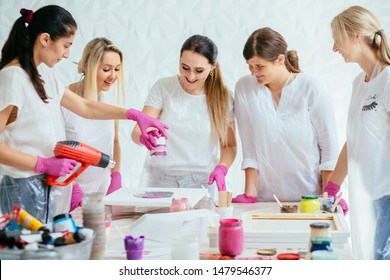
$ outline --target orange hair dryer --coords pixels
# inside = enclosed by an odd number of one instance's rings
[[[76,141],[58,141],[54,149],[54,154],[56,157],[73,159],[82,164],[81,166],[63,182],[59,182],[55,181],[61,176],[57,176],[47,175],[47,184],[53,186],[51,185],[60,186],[66,186],[78,177],[84,170],[90,166],[96,166],[104,168],[113,168],[115,165],[115,161],[111,159],[108,155],[94,148],[80,142]]]

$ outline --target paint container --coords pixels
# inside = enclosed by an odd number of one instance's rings
[[[76,232],[77,230],[77,228],[74,220],[71,215],[66,213],[67,214],[62,214],[58,215],[53,218],[53,227],[55,232],[62,232],[66,231],[71,232]]]
[[[200,256],[199,243],[197,236],[193,235],[185,234],[176,234],[173,238],[171,252],[171,259],[174,260],[199,260]]]
[[[144,236],[135,237],[131,236],[125,236],[124,241],[124,246],[126,251],[127,259],[130,260],[141,260],[142,258],[142,253],[144,246]]]
[[[91,252],[90,259],[96,260],[97,259],[104,259],[105,253],[106,236],[105,219],[105,209],[103,199],[105,194],[96,192],[86,193],[82,205],[82,210],[83,226],[92,229],[95,233],[95,237],[93,240],[92,250]]]
[[[313,252],[312,253],[312,260],[338,260],[340,259],[340,255],[337,252],[333,251],[322,250],[318,250]]]
[[[280,207],[280,212],[283,213],[297,213],[298,211],[298,205],[288,205],[284,204],[283,207]]]
[[[215,207],[215,211],[219,216],[220,220],[228,218],[233,218],[233,213],[234,211],[233,206],[228,206],[230,207]]]
[[[170,208],[170,212],[174,212],[187,211],[191,208],[190,207],[188,203],[188,199],[186,198],[172,198],[172,202]]]
[[[78,231],[74,232],[69,232],[65,235],[63,237],[59,237],[54,240],[54,246],[62,246],[77,243],[79,243],[85,240],[86,238],[86,237],[82,232]]]
[[[320,210],[320,201],[318,200],[318,196],[314,195],[304,195],[306,196],[302,196],[302,200],[300,202],[300,213],[315,213],[315,212]]]
[[[34,217],[26,211],[21,208],[21,207],[17,205],[13,205],[13,209],[12,216],[13,220],[17,221],[19,225],[25,228],[34,231],[48,230],[47,229],[44,224],[40,222],[37,218]]]
[[[300,255],[297,253],[281,253],[276,256],[277,260],[300,260]]]
[[[166,148],[166,141],[165,137],[161,136],[160,138],[155,138],[156,144],[157,144],[150,152],[150,156],[165,156],[167,155]]]
[[[220,220],[219,235],[219,250],[221,254],[230,255],[234,256],[240,254],[243,250],[243,229],[241,220],[233,218],[228,218]]]
[[[313,239],[322,238],[329,238],[330,240],[330,235],[329,230],[330,224],[328,223],[322,222],[318,222],[316,223],[311,223],[310,226],[311,231],[310,234],[310,238],[308,244],[308,254],[306,255],[306,259],[310,259],[312,258],[311,254],[313,243],[312,245],[312,241]]]

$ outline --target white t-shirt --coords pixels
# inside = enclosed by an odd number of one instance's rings
[[[364,82],[365,74],[362,73],[356,77],[353,83],[353,90],[348,114],[347,135],[348,173],[349,183],[353,190],[355,185],[360,185],[366,190],[368,195],[374,200],[390,194],[390,118],[388,114],[390,110],[390,67],[388,66],[375,78],[369,82]]]
[[[65,133],[63,120],[60,108],[60,103],[64,93],[64,86],[58,82],[53,73],[46,65],[42,64],[38,67],[39,73],[45,82],[44,87],[49,98],[48,103],[44,103],[38,95],[25,71],[21,68],[16,66],[5,67],[0,72],[0,111],[11,105],[18,107],[18,112],[16,120],[5,127],[4,131],[0,135],[0,140],[9,146],[21,152],[37,156],[48,157],[54,156],[53,150],[57,142],[65,139]],[[71,188],[67,187],[52,187],[52,194],[58,197],[62,197],[56,203],[58,213],[64,213],[68,211],[71,193]],[[34,170],[24,170],[5,165],[0,165],[0,175],[8,175],[15,178],[26,178],[37,174]]]
[[[177,175],[200,172],[211,172],[219,160],[219,146],[218,139],[213,139],[211,131],[211,124],[207,108],[205,95],[192,95],[185,92],[180,85],[177,76],[163,78],[158,80],[153,86],[144,105],[153,107],[162,110],[160,117],[160,121],[170,126],[167,132],[168,138],[166,142],[167,150],[167,156],[163,157],[156,156],[152,157],[148,154],[146,158],[145,167],[156,167],[161,169],[170,175]],[[229,117],[232,122],[234,120],[233,105],[233,101],[231,97],[229,108]]]
[[[88,145],[108,155],[112,158],[113,154],[113,146],[115,133],[113,120],[95,120],[85,119],[62,107],[62,111],[65,123],[66,135],[66,139],[80,142]],[[106,193],[110,183],[110,179],[111,169],[92,166],[89,166],[86,170],[77,177],[75,181],[76,181],[85,193],[92,192],[99,192]],[[100,102],[111,104],[111,92],[102,93]]]
[[[242,169],[255,168],[258,172],[259,178],[258,201],[274,201],[273,194],[283,201],[299,201],[302,195],[311,194],[319,194],[321,190],[321,170],[333,170],[338,156],[338,147],[334,112],[331,102],[324,89],[317,80],[306,74],[298,74],[292,83],[283,88],[281,98],[277,109],[276,109],[269,89],[265,86],[259,85],[255,77],[248,75],[244,76],[237,82],[235,90],[235,110],[239,132],[242,143],[243,156]]]

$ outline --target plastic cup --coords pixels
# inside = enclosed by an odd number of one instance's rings
[[[220,220],[223,219],[229,218],[233,218],[233,206],[228,206],[230,207],[216,207],[215,210],[216,213],[219,214],[220,218]]]

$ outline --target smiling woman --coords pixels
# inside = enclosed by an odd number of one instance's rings
[[[16,20],[2,49],[0,64],[0,204],[2,213],[12,213],[12,205],[18,205],[44,223],[50,222],[55,215],[68,212],[72,192],[80,197],[81,193],[78,188],[49,186],[46,180],[46,175],[64,176],[72,172],[77,163],[74,159],[58,158],[53,155],[53,149],[56,142],[65,140],[65,133],[63,119],[61,112],[61,106],[85,118],[106,120],[113,119],[130,119],[138,122],[144,135],[149,127],[156,127],[163,135],[167,127],[157,120],[150,117],[137,110],[120,108],[92,100],[84,99],[67,88],[63,87],[52,69],[61,59],[69,57],[69,49],[72,44],[78,26],[71,14],[64,8],[54,5],[48,5],[35,11],[20,9],[21,16]],[[116,188],[121,180],[116,179]],[[108,77],[105,81],[112,82]],[[115,69],[119,63],[115,62]]]
[[[143,178],[140,186],[147,187],[200,187],[215,182],[219,190],[226,190],[225,176],[236,155],[236,142],[234,129],[235,125],[233,111],[233,99],[223,81],[219,65],[217,60],[218,50],[215,44],[207,37],[199,35],[193,35],[185,41],[182,47],[179,65],[179,75],[160,79],[153,86],[145,103],[144,112],[165,122],[170,126],[169,138],[166,143],[167,155],[163,157],[147,157],[145,162]],[[145,143],[152,148],[156,145],[154,137],[161,137],[151,131],[148,138],[141,137],[137,126],[133,131],[132,138],[135,143]]]
[[[67,140],[79,141],[96,148],[105,153],[115,160],[116,164],[112,170],[106,169],[102,170],[94,167],[91,167],[84,171],[77,179],[78,184],[74,190],[79,186],[83,192],[100,192],[106,194],[113,192],[121,187],[120,158],[120,146],[118,138],[118,122],[111,120],[87,120],[73,113],[66,108],[62,108],[62,111],[65,123],[66,135]],[[80,81],[69,85],[70,89],[85,99],[97,101],[105,103],[112,103],[114,99],[115,93],[110,90],[113,85],[117,84],[117,93],[122,95],[123,83],[123,56],[121,50],[116,46],[107,38],[95,38],[88,43],[85,47],[80,61],[78,65],[78,71],[82,76]],[[71,202],[71,210],[81,205],[83,195],[81,191],[76,192],[73,190]]]

